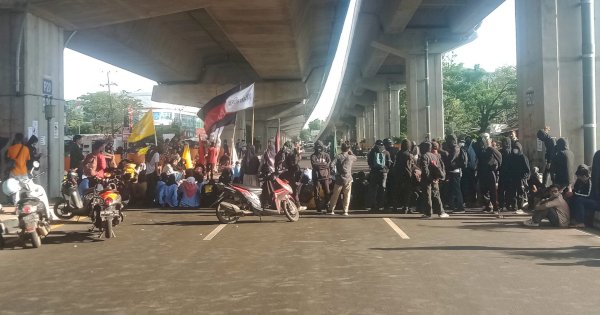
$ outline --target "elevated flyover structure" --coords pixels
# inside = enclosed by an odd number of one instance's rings
[[[284,132],[291,136],[298,132],[313,109],[322,89],[337,46],[349,0],[101,0],[0,0],[0,136],[11,137],[17,132],[37,134],[40,139],[40,151],[50,159],[42,159],[42,169],[48,171],[51,183],[59,183],[62,175],[64,109],[63,92],[63,49],[67,47],[157,81],[152,97],[155,101],[200,107],[209,99],[235,85],[256,82],[256,137],[263,144],[274,135],[279,121]],[[474,39],[477,27],[503,0],[361,0],[344,78],[325,134],[334,128],[351,139],[366,139],[370,145],[375,139],[400,135],[399,90],[406,89],[408,136],[416,141],[443,136],[442,54]],[[597,134],[595,88],[595,55],[594,14],[598,9],[591,0],[516,0],[518,83],[521,138],[530,157],[538,161],[543,155],[535,143],[535,130],[549,125],[556,136],[568,137],[579,163],[583,161],[584,141],[589,154],[596,148],[596,139],[583,141],[585,135]],[[248,111],[238,116],[238,137],[248,136],[251,118]],[[58,185],[51,185],[49,195],[58,196]]]
[[[43,154],[50,155],[49,167],[42,160],[43,170],[49,169],[52,183],[59,183],[62,177],[64,108],[63,91],[63,49],[67,47],[156,81],[152,97],[154,101],[200,107],[210,99],[238,84],[244,86],[255,82],[255,138],[264,144],[275,135],[277,126],[281,125],[283,134],[289,136],[298,134],[315,105],[332,61],[348,6],[348,0],[127,0],[80,1],[64,0],[7,0],[0,2],[0,136],[12,137],[16,132],[33,132],[41,138],[40,149]],[[249,137],[252,112],[248,111],[239,114],[237,125],[238,137]],[[51,187],[50,196],[58,195],[57,185]],[[50,115],[48,121],[44,115],[45,107]]]
[[[404,89],[407,97],[407,136],[412,140],[421,141],[427,138],[442,138],[444,133],[442,78],[442,54],[476,39],[478,26],[486,16],[501,4],[504,0],[461,0],[451,1],[429,0],[363,0],[355,29],[345,77],[338,97],[321,137],[328,137],[336,130],[339,138],[365,140],[369,146],[376,140],[400,135],[400,114],[399,91]],[[536,132],[546,126],[551,127],[551,136],[567,138],[576,159],[575,164],[591,163],[592,154],[597,150],[600,131],[596,124],[600,117],[596,92],[600,87],[599,80],[594,79],[598,72],[596,48],[600,43],[600,18],[600,5],[594,0],[515,0],[517,75],[517,100],[519,107],[519,136],[526,152],[533,165],[543,167],[545,148],[536,140]]]
[[[323,137],[330,135],[335,125],[339,136],[360,141],[364,138],[369,146],[377,139],[400,136],[400,114],[399,91],[405,88],[407,97],[408,137],[418,141],[428,138],[440,138],[444,133],[442,90],[442,54],[476,39],[476,31],[482,20],[501,4],[504,0],[461,0],[451,1],[429,0],[363,0],[356,23],[346,71],[337,101],[329,118]]]

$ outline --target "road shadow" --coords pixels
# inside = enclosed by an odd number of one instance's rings
[[[217,221],[199,221],[195,220],[197,221],[178,221],[164,222],[142,223],[136,223],[130,225],[134,226],[197,226],[216,225],[221,224]]]
[[[103,240],[96,237],[100,233],[81,232],[75,232],[51,231],[46,237],[42,239],[42,246],[49,245],[65,244],[74,243],[87,243],[102,242]],[[10,237],[5,237],[5,245],[3,249],[31,249],[32,247],[29,240],[24,242],[16,235],[10,235]]]
[[[435,246],[413,247],[374,248],[369,248],[370,250],[383,251],[403,251],[407,252],[414,251],[499,251],[523,258],[534,259],[541,259],[549,261],[557,261],[555,262],[544,262],[538,263],[538,265],[557,266],[573,266],[600,267],[600,246],[578,246],[566,247],[544,248],[538,247],[528,248],[489,246],[465,246]],[[574,260],[567,262],[561,262],[565,260]]]

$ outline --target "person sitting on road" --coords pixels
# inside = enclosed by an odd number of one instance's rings
[[[568,227],[570,220],[570,210],[568,205],[561,195],[562,188],[557,185],[551,185],[548,189],[549,193],[549,197],[542,199],[540,203],[535,208],[532,218],[523,222],[524,225],[532,227],[538,227],[543,219],[548,219],[552,227]]]
[[[590,168],[584,164],[579,165],[575,174],[577,178],[573,188],[573,192],[566,195],[571,195],[569,202],[568,201],[573,219],[572,224],[575,227],[580,228],[585,226],[586,217],[589,211],[595,211],[598,207],[598,203],[592,197],[592,185]]]
[[[191,176],[186,178],[179,187],[182,193],[181,198],[179,205],[181,207],[188,207],[195,208],[199,207],[200,203],[200,192],[201,192],[200,188],[197,184],[196,179]]]

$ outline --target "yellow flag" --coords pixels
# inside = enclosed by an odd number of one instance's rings
[[[128,142],[136,142],[155,134],[155,129],[152,110],[149,110],[136,125],[134,125],[133,129],[128,139]]]
[[[186,169],[191,169],[193,168],[193,164],[192,162],[190,149],[189,144],[185,144],[182,155],[182,159],[185,161],[185,165]]]
[[[137,153],[140,155],[144,155],[147,154],[148,150],[149,152],[150,146],[148,146],[140,149],[139,149]]]

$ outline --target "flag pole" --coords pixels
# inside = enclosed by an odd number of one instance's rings
[[[254,141],[255,123],[255,110],[253,105],[252,110],[252,118],[251,135],[251,144],[254,145]]]

